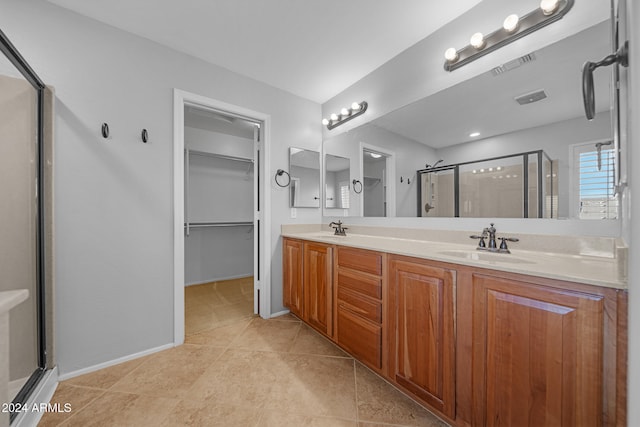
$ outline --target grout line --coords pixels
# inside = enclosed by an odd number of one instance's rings
[[[357,369],[355,359],[352,358],[353,367],[354,381],[355,406],[356,418],[356,425],[359,425],[360,420],[359,419],[359,397],[358,392]]]

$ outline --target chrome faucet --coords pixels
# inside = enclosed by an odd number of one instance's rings
[[[346,236],[346,234],[345,230],[349,228],[343,227],[342,228],[342,223],[343,222],[339,221],[337,222],[330,222],[329,226],[334,228],[335,230],[334,235],[345,236]]]
[[[508,237],[503,237],[497,238],[502,241],[498,248],[496,241],[496,228],[494,227],[494,223],[491,223],[489,227],[484,228],[481,235],[471,235],[470,238],[475,239],[479,239],[477,250],[483,250],[492,252],[505,253],[510,253],[506,242],[517,242],[520,240],[518,238]],[[488,246],[484,239],[489,239]]]

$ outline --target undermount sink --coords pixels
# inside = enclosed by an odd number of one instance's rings
[[[445,251],[438,252],[439,255],[461,258],[478,261],[496,262],[516,264],[535,264],[535,262],[506,253],[499,253],[485,252],[474,250],[447,250]]]

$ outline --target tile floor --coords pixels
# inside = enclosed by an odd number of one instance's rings
[[[185,287],[185,335],[187,336],[253,315],[253,298],[254,290],[253,277],[241,278]]]
[[[65,381],[59,384],[51,403],[71,404],[71,413],[46,413],[38,426],[213,426],[254,427],[287,426],[304,427],[447,426],[443,422],[375,375],[326,339],[291,315],[266,320],[253,316],[241,316],[239,310],[226,307],[227,313],[234,314],[226,318],[219,313],[208,315],[200,307],[184,345]],[[242,302],[231,302],[226,285],[221,285],[215,292],[201,288],[195,292],[216,294],[230,303],[217,306],[231,306]],[[212,303],[201,296],[186,303],[195,306]],[[211,321],[207,327],[204,317]]]

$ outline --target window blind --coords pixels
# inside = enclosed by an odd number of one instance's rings
[[[614,148],[603,148],[600,153],[600,168],[598,168],[598,153],[592,144],[574,147],[574,159],[579,186],[579,219],[616,219],[618,215],[618,206],[619,202],[615,194],[614,186],[615,168]]]

